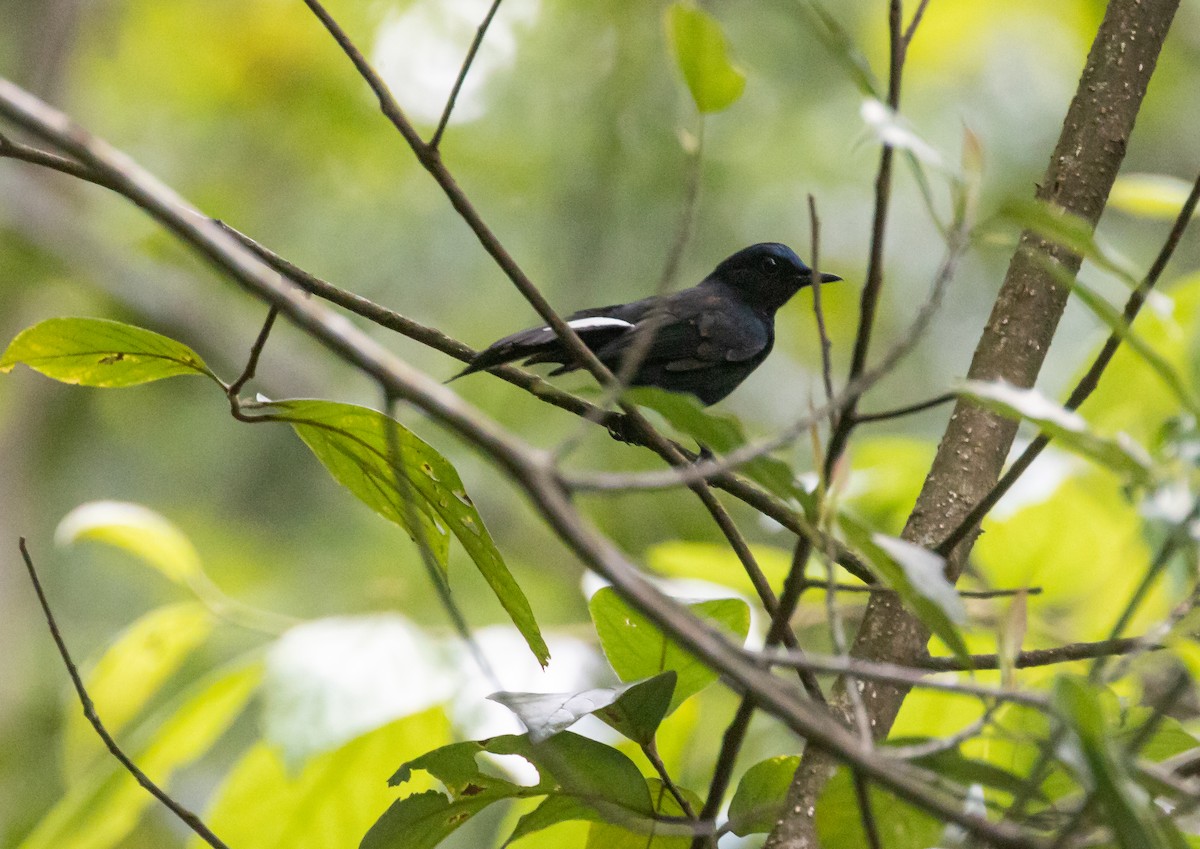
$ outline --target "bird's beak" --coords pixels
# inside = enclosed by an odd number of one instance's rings
[[[821,283],[828,283],[841,281],[844,279],[834,274],[826,273],[820,273]]]

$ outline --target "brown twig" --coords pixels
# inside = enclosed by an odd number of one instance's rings
[[[1013,667],[1023,669],[1121,655],[1140,650],[1160,650],[1163,646],[1148,642],[1142,637],[1135,637],[1069,644],[1048,649],[1022,651],[1011,660]],[[964,671],[971,669],[978,671],[1002,669],[1002,660],[998,654],[971,655],[971,663],[969,667],[954,657],[929,657],[918,661],[919,667],[931,672]]]
[[[953,401],[958,397],[956,393],[944,393],[928,400],[897,408],[873,413],[855,413],[854,418],[855,424],[863,424],[884,421],[898,418],[921,412]]]
[[[478,28],[454,83],[437,126],[429,142],[429,147],[434,149],[438,148],[449,121],[464,82],[485,37],[487,30],[498,10],[502,0],[494,0]]]
[[[255,376],[259,360],[279,312],[279,308],[275,305],[271,305],[263,325],[252,346],[243,372],[225,390],[232,400],[236,398],[245,384]]]
[[[227,845],[194,813],[178,802],[145,774],[124,752],[106,728],[98,715],[59,629],[43,589],[24,537],[19,538],[19,548],[50,632],[75,690],[85,717],[110,753],[137,782],[141,786],[169,810],[186,826],[213,849],[230,849]]]

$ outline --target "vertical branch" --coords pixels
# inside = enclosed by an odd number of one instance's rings
[[[1036,197],[1096,225],[1125,154],[1128,140],[1179,0],[1110,0]],[[1082,258],[1030,231],[1023,234],[976,349],[968,375],[972,379],[1003,380],[1020,387],[1033,386],[1070,294],[1049,269],[1056,264],[1073,278]],[[902,536],[911,542],[932,546],[996,484],[1018,424],[960,399],[944,434],[930,471]],[[870,601],[854,646],[853,656],[909,664],[925,654],[930,631],[889,594],[874,594]],[[778,824],[766,844],[771,849],[810,849],[816,845],[810,811],[837,763],[824,754],[807,752],[788,793],[787,814]],[[909,688],[870,681],[862,691],[876,735],[886,736]],[[968,534],[946,560],[949,578],[957,579],[974,539]]]

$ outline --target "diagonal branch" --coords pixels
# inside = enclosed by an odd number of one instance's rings
[[[203,841],[214,849],[230,849],[227,845],[194,813],[178,802],[151,779],[126,755],[101,721],[58,627],[45,594],[24,538],[20,537],[19,548],[47,624],[79,700],[85,717],[111,754],[141,786],[168,809]]]

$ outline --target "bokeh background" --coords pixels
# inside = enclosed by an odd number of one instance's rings
[[[196,204],[318,275],[478,347],[537,318],[482,250],[385,119],[340,52],[299,0],[0,0],[0,70],[128,153]],[[78,504],[104,498],[148,504],[192,538],[212,579],[235,598],[300,619],[397,610],[438,636],[450,632],[412,544],[331,481],[288,429],[239,425],[212,387],[186,378],[113,392],[62,386],[22,368],[0,377],[0,844],[16,845],[64,792],[59,742],[64,713],[76,710],[16,553],[17,535],[27,536],[71,645],[84,660],[149,608],[180,599],[179,590],[105,547],[55,548],[55,525]],[[442,144],[448,166],[510,251],[561,312],[644,297],[656,286],[678,227],[699,118],[669,57],[662,28],[663,3],[506,0]],[[748,80],[743,98],[705,121],[698,206],[677,283],[690,286],[730,252],[756,241],[781,240],[809,255],[806,195],[814,194],[820,214],[822,266],[848,281],[824,290],[837,376],[846,372],[867,251],[878,145],[860,117],[862,95],[792,0],[737,0],[711,5]],[[119,197],[21,163],[0,160],[0,343],[46,316],[114,317],[186,341],[227,379],[236,374],[265,312]],[[985,163],[978,217],[988,223],[1007,200],[1028,198],[1044,169],[1104,4],[1098,0],[933,0],[908,60],[902,107],[913,128],[955,168],[966,127],[980,139]],[[376,63],[420,128],[430,131],[485,5],[481,0],[334,0],[329,7]],[[402,418],[454,461],[545,629],[588,639],[580,568],[501,475],[448,434],[407,410]],[[932,327],[896,372],[863,406],[877,410],[939,394],[962,376],[1011,251],[1014,226],[994,222],[980,231]],[[1125,171],[1192,180],[1200,163],[1200,2],[1184,0],[1130,145]],[[805,293],[780,313],[776,354],[719,409],[736,414],[751,434],[766,435],[804,412],[821,391],[811,300]],[[909,169],[900,166],[894,198],[876,352],[903,332],[944,251]],[[851,450],[855,467],[871,471],[875,519],[897,531],[946,417],[937,411],[861,431]],[[320,397],[379,406],[376,389],[287,326],[272,336],[253,388],[271,397]],[[715,530],[690,497],[658,494],[586,499],[587,511],[635,558],[668,541],[714,542]],[[575,420],[484,374],[453,384],[467,399],[532,442],[548,446],[578,428]],[[1051,353],[1041,387],[1056,397],[1106,333],[1091,314],[1072,307]],[[1137,268],[1146,267],[1169,224],[1132,205],[1105,213],[1099,233]],[[879,76],[886,68],[886,4],[878,0],[840,0],[829,7]],[[501,623],[505,616],[464,557],[451,583],[473,626]],[[578,467],[653,468],[648,454],[616,445],[595,428],[572,457]],[[225,745],[182,777],[183,794],[200,806],[241,739],[256,733],[250,716]],[[400,355],[440,379],[456,372],[457,362],[395,335],[373,331]],[[197,670],[260,644],[259,636],[229,628],[192,662]],[[176,827],[157,813],[145,818],[124,846],[168,846]],[[1190,240],[1163,283],[1169,294],[1200,261],[1200,242]],[[1064,464],[1054,462],[1020,497],[1034,503],[1054,493]],[[739,510],[734,512],[756,542],[788,546],[788,539]],[[1194,350],[1187,318],[1161,332],[1187,362]],[[1115,484],[1073,483],[1080,495],[1120,504]],[[697,722],[718,724],[732,702],[718,693]],[[807,441],[780,454],[803,472],[813,463]],[[1143,384],[1131,371],[1111,396],[1114,410]],[[946,178],[932,169],[933,197],[944,215],[950,206]],[[1121,285],[1090,269],[1086,278],[1117,299]],[[1137,433],[1137,417],[1112,419]]]

